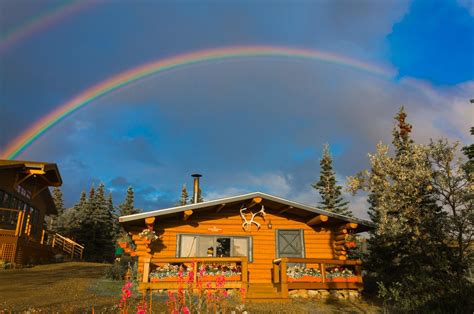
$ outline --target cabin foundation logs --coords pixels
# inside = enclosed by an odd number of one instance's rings
[[[356,223],[347,223],[338,227],[337,227],[334,239],[334,255],[340,260],[347,260],[347,248],[346,244],[349,234],[350,231],[357,228],[358,224]]]
[[[152,256],[151,251],[150,244],[152,240],[141,237],[137,232],[129,232],[135,245],[135,250],[130,252],[130,256],[137,256],[138,260],[137,271],[138,281],[142,281],[142,276],[144,269],[144,262],[146,258],[151,258]],[[155,217],[150,217],[145,219],[146,230],[154,231],[154,225]]]
[[[329,298],[333,299],[348,300],[355,301],[360,300],[361,296],[360,291],[351,289],[331,290],[322,289],[316,290],[312,290],[300,289],[298,290],[293,290],[289,291],[288,295],[290,298],[315,299],[325,299]]]

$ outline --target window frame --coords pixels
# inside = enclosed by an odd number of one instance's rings
[[[248,244],[248,254],[247,258],[249,263],[253,262],[253,237],[251,236],[230,235],[222,234],[214,235],[216,234],[210,234],[188,233],[178,233],[176,236],[176,257],[180,258],[181,246],[181,242],[182,236],[193,236],[197,237],[196,250],[198,253],[200,244],[199,237],[204,237],[213,238],[213,246],[214,250],[213,253],[213,257],[216,257],[217,249],[217,238],[231,238],[230,244],[231,242],[230,252],[233,252],[234,244],[233,238],[246,239]],[[239,256],[229,256],[232,257],[241,257]],[[201,257],[206,257],[205,255]],[[194,256],[198,258],[200,257]]]

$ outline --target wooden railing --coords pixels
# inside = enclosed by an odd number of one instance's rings
[[[75,258],[82,259],[83,255],[84,246],[83,246],[76,242],[72,240],[57,233],[50,233],[51,238],[50,243],[51,247],[60,249],[64,252],[68,254],[72,259]]]
[[[273,284],[280,284],[281,292],[283,297],[288,297],[288,289],[356,289],[361,290],[363,286],[362,281],[361,268],[362,262],[359,260],[341,260],[325,259],[303,258],[292,258],[284,257],[273,260]],[[320,282],[306,281],[291,282],[287,275],[288,264],[305,264],[305,267],[313,266],[311,268],[318,269],[321,275]],[[354,275],[350,277],[355,280],[348,281],[341,280],[340,282],[336,282],[329,278],[326,271],[328,267],[333,267],[335,266],[348,266],[353,268]]]
[[[239,281],[225,281],[223,288],[247,288],[248,282],[248,257],[194,257],[182,258],[170,257],[168,258],[144,258],[144,262],[142,282],[140,285],[140,289],[175,289],[184,283],[180,282],[178,278],[172,281],[166,281],[150,282],[149,277],[150,273],[153,269],[154,266],[169,264],[179,265],[183,265],[190,267],[194,270],[194,275],[192,283],[196,284],[199,279],[198,275],[201,265],[210,264],[231,264],[240,265],[241,271],[241,276]],[[185,284],[188,282],[186,278]]]
[[[11,230],[15,231],[16,236],[20,227],[21,217],[22,211],[15,209],[0,208],[0,229],[7,230]]]

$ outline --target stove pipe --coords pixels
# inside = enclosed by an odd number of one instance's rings
[[[195,204],[198,203],[199,187],[199,178],[203,176],[200,174],[192,174],[192,176],[194,179],[193,196],[193,202],[191,203]]]

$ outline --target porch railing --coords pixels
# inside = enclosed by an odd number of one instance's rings
[[[363,286],[362,281],[361,267],[362,263],[360,260],[345,260],[345,261],[329,259],[297,258],[282,257],[274,260],[273,263],[273,283],[280,286],[281,292],[283,297],[288,297],[288,291],[292,289],[354,289],[361,290]],[[302,280],[293,281],[288,278],[287,271],[289,264],[305,264],[305,267],[318,269],[320,273],[320,277],[316,277],[319,281],[312,281],[303,277]],[[340,267],[343,266],[349,266],[354,269],[352,277],[350,276],[351,280],[344,280],[336,281],[329,276],[328,275],[327,271],[329,267]]]
[[[57,233],[49,233],[50,240],[47,242],[54,248],[58,248],[64,252],[68,254],[71,259],[77,258],[78,259],[82,259],[83,257],[84,246],[83,246],[76,242],[72,240]],[[44,232],[43,237],[44,239]]]
[[[185,285],[189,282],[187,277],[184,281],[177,278],[169,280],[157,280],[157,282],[150,282],[150,273],[156,266],[169,264],[174,265],[183,265],[187,267],[190,267],[194,270],[192,282],[195,286],[198,281],[203,279],[197,276],[201,265],[212,264],[222,264],[240,266],[241,271],[240,280],[225,281],[223,288],[247,288],[248,282],[248,257],[190,257],[186,258],[166,257],[161,258],[144,258],[142,283],[140,285],[140,289],[175,289],[184,284]]]

